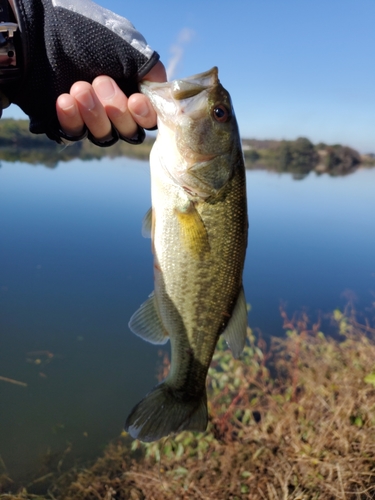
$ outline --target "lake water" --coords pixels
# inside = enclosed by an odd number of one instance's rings
[[[77,160],[60,165],[55,169],[16,163],[2,163],[0,170],[0,376],[27,383],[27,388],[0,380],[0,476],[5,466],[12,477],[24,479],[44,472],[43,463],[66,449],[66,463],[95,457],[109,440],[119,435],[128,412],[154,385],[158,359],[158,349],[131,334],[127,326],[130,316],[153,289],[150,241],[142,238],[140,229],[142,219],[150,205],[148,163],[123,159],[84,162]],[[247,301],[251,303],[250,326],[261,330],[264,337],[283,334],[279,306],[283,302],[289,314],[305,307],[315,320],[319,312],[328,313],[338,306],[343,307],[347,300],[345,291],[350,290],[357,298],[356,307],[365,313],[374,301],[375,281],[375,169],[363,169],[347,177],[309,176],[297,182],[288,173],[280,175],[263,171],[251,171],[247,173],[250,222],[249,244],[244,279]]]

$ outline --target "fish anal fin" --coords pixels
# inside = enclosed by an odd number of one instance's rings
[[[155,297],[153,293],[150,296],[139,308],[132,316],[129,322],[129,328],[133,333],[147,341],[154,344],[164,344],[168,341],[169,337],[163,325],[156,308],[155,303]]]
[[[247,317],[247,306],[243,288],[242,286],[230,319],[223,333],[225,339],[235,358],[239,357],[245,345],[247,333],[248,318]]]
[[[180,208],[176,208],[175,211],[179,224],[180,232],[180,237],[183,247],[189,251],[196,258],[204,257],[210,250],[208,235],[206,228],[193,202],[190,202],[186,207]]]
[[[163,437],[186,430],[199,431],[203,432],[206,429],[208,420],[207,405],[207,398],[205,390],[199,399],[192,399],[187,402],[182,398],[169,386],[166,381],[157,386],[142,400],[133,409],[127,419],[125,425],[125,429],[133,438],[146,442],[156,441]]]

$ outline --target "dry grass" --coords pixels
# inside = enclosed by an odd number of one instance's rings
[[[341,337],[340,341],[326,338],[319,330],[319,325],[309,325],[306,316],[290,321],[283,312],[287,338],[273,340],[269,349],[249,331],[249,344],[240,360],[235,360],[220,342],[209,376],[210,422],[208,430],[205,434],[183,433],[174,438],[147,445],[134,441],[130,452],[127,437],[109,445],[104,454],[90,469],[69,472],[55,481],[46,497],[58,500],[187,499],[252,499],[256,500],[303,499],[375,499],[375,331],[368,326],[360,326],[353,317],[349,318],[335,310],[335,318]],[[29,496],[0,496],[9,499],[33,498]],[[135,460],[136,453],[143,455],[141,459]]]

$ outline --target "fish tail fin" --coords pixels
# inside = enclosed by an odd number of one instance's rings
[[[125,425],[125,429],[134,439],[138,439],[145,442],[155,441],[165,436],[185,430],[196,431],[202,431],[206,430],[208,419],[206,389],[200,398],[189,399],[182,397],[181,393],[173,389],[166,381],[157,386],[138,403],[133,409],[127,419]]]

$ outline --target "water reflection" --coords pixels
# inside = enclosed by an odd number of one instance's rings
[[[153,289],[150,241],[142,238],[140,228],[143,216],[149,207],[149,176],[147,163],[123,159],[84,162],[77,160],[61,165],[57,169],[33,168],[21,163],[2,163],[0,176],[0,375],[27,383],[27,387],[17,386],[0,380],[0,454],[10,474],[18,477],[43,471],[42,457],[50,450],[49,459],[53,460],[53,452],[67,450],[65,463],[95,455],[108,440],[121,432],[125,416],[155,382],[158,349],[131,334],[127,326],[128,319]],[[251,305],[250,324],[262,330],[265,336],[282,334],[278,309],[281,300],[287,302],[288,312],[305,307],[312,313],[319,309],[326,312],[345,302],[341,292],[349,288],[359,297],[358,307],[367,305],[373,296],[375,240],[373,228],[375,170],[360,170],[350,177],[333,178],[311,174],[300,184],[287,174],[277,175],[262,171],[248,171],[248,192],[250,223],[249,245],[244,280],[247,298]]]

